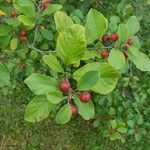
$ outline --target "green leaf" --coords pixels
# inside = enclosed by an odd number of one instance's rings
[[[87,16],[87,21],[85,25],[86,33],[86,39],[88,43],[90,43],[102,37],[106,31],[108,27],[108,20],[98,11],[94,9],[90,9],[90,10]]]
[[[53,78],[45,75],[34,73],[28,77],[25,81],[25,82],[32,92],[38,95],[47,94],[50,92],[55,91],[59,90],[58,89],[58,85],[57,81]]]
[[[11,50],[13,50],[17,49],[18,45],[18,38],[13,38],[10,42],[10,46]]]
[[[64,13],[65,12],[59,11],[55,13],[54,17],[57,31],[60,31],[58,32],[65,30],[70,27],[74,24],[71,18]]]
[[[99,76],[98,71],[90,71],[86,73],[85,73],[81,78],[78,83],[77,87],[79,88],[77,89],[82,91],[83,90],[91,90],[95,85],[98,81],[99,80]]]
[[[99,56],[99,55],[98,51],[92,50],[91,51],[87,50],[85,52],[84,58],[83,56],[82,60],[86,60],[94,58],[98,56]]]
[[[140,29],[140,25],[138,20],[136,16],[133,16],[128,20],[127,25],[129,32],[129,37],[133,37],[139,30]]]
[[[112,120],[111,119],[110,124],[113,129],[117,128],[118,124],[116,120]]]
[[[47,117],[48,117],[48,116],[51,111],[55,106],[55,105],[50,103],[47,99],[46,96],[42,95],[35,97],[28,105],[25,112],[25,117],[24,117],[26,121],[37,123],[35,122],[39,122]]]
[[[89,63],[84,66],[76,71],[73,75],[74,79],[78,81],[79,83],[79,81],[87,72],[92,71],[98,71],[99,75],[99,79],[96,84],[92,89],[95,93],[96,92],[102,94],[107,94],[113,90],[115,88],[118,81],[118,79],[120,75],[120,74],[115,68],[110,65],[106,63],[92,62],[94,63]]]
[[[57,4],[50,4],[47,9],[45,9],[42,15],[43,16],[50,15],[62,9],[62,6]]]
[[[83,26],[79,25],[76,24],[69,28],[65,31],[60,33],[59,34],[57,41],[57,47],[56,45],[57,53],[58,55],[65,64],[68,65],[75,63],[78,61],[80,61],[84,56],[85,51],[86,47],[85,34],[85,30]]]
[[[4,65],[0,62],[0,87],[5,86],[3,85],[8,85],[10,81],[10,75],[8,71]]]
[[[135,36],[132,38],[134,42],[133,45],[134,47],[138,49],[141,48],[141,43],[138,37],[136,36]]]
[[[118,70],[122,73],[120,74],[122,74],[126,73],[129,69],[129,65],[128,61],[125,61],[125,63],[123,67]]]
[[[46,29],[40,31],[43,37],[48,40],[50,41],[53,40],[54,37],[51,31]]]
[[[71,107],[70,104],[67,104],[63,106],[58,112],[55,119],[58,124],[65,124],[70,121],[72,115],[71,111]]]
[[[29,17],[34,17],[35,15],[35,2],[34,2],[30,0],[24,0],[26,1],[22,0],[13,0],[13,5],[17,11],[22,12],[20,13],[24,14]]]
[[[4,11],[0,10],[0,18],[2,16],[6,16],[6,13]]]
[[[133,120],[128,120],[127,123],[130,128],[134,128],[134,127],[135,124]]]
[[[47,98],[51,103],[56,104],[60,103],[64,98],[62,93],[58,91],[53,91],[55,92],[50,92],[47,94]]]
[[[129,30],[126,24],[120,24],[118,28],[118,32],[119,38],[117,42],[118,43],[120,43],[120,45],[124,44],[127,40],[129,36]]]
[[[108,59],[109,64],[110,64],[117,69],[119,69],[123,67],[125,63],[125,59],[124,55],[120,50],[116,49],[112,49],[110,52]]]
[[[22,23],[17,19],[19,18],[8,18],[5,22],[9,25],[13,27],[17,27]]]
[[[87,103],[85,103],[81,102],[79,98],[77,97],[75,97],[74,101],[76,105],[78,108],[78,112],[85,120],[89,120],[93,118],[95,114],[94,105],[92,101],[91,100]]]
[[[24,24],[25,25],[30,27],[34,27],[35,26],[35,22],[34,19],[30,18],[26,17],[28,16],[23,15],[19,15],[18,18],[18,20]]]
[[[9,46],[11,37],[10,35],[6,35],[1,37],[0,38],[0,46],[3,50],[8,44]]]
[[[51,54],[47,55],[44,55],[43,58],[44,62],[53,70],[57,72],[63,72],[63,69],[61,65],[57,59],[55,55]]]
[[[10,26],[6,25],[0,25],[0,37],[7,35],[8,35],[11,30]]]
[[[137,51],[139,50],[134,47],[129,47],[129,51],[128,56],[129,54],[129,58],[136,66],[136,67],[142,71],[150,71],[150,61],[149,57],[145,54],[141,52]]]

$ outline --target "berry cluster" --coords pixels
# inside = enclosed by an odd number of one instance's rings
[[[68,80],[62,80],[59,84],[59,90],[64,93],[71,93],[73,91],[70,84]],[[81,92],[80,95],[80,101],[86,103],[90,101],[91,100],[91,96],[89,92]],[[77,106],[75,104],[71,104],[71,106],[72,116],[76,116],[78,112]]]
[[[110,35],[106,34],[101,38],[103,39],[101,39],[104,44],[106,44],[110,42],[115,42],[119,39],[119,35],[117,33],[113,33]],[[100,52],[101,57],[104,58],[108,58],[109,54],[109,51],[105,50],[104,50]],[[133,39],[129,38],[126,43],[126,46],[130,46],[134,44],[134,43]],[[127,52],[123,52],[123,53],[125,57],[126,60],[128,57],[128,56]]]
[[[25,30],[21,30],[23,31],[20,31],[20,38],[22,42],[25,42],[27,39],[27,32]]]

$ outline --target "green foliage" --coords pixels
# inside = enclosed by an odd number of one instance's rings
[[[86,33],[86,39],[88,43],[90,43],[102,37],[106,31],[108,26],[108,21],[101,13],[94,9],[91,9],[88,14],[87,16],[87,20],[85,25]]]
[[[25,120],[31,122],[39,122],[46,118],[55,116],[55,121],[60,124],[65,124],[73,120],[76,125],[77,120],[74,119],[71,104],[77,105],[77,110],[82,119],[87,120],[92,119],[93,127],[95,127],[99,133],[113,141],[119,139],[123,144],[130,139],[137,142],[141,142],[148,134],[150,125],[148,117],[149,115],[149,95],[150,97],[149,80],[150,63],[148,47],[149,48],[148,34],[149,26],[148,15],[143,15],[143,11],[147,12],[148,8],[147,3],[138,1],[128,2],[127,0],[117,1],[79,1],[78,3],[72,0],[71,1],[59,0],[54,4],[49,4],[49,6],[44,6],[44,1],[26,0],[14,0],[12,2],[0,0],[0,46],[1,54],[0,58],[2,63],[0,63],[0,85],[2,94],[8,96],[18,89],[18,83],[24,80],[29,89],[36,95],[31,101],[27,106],[25,113]],[[110,35],[115,32],[118,33],[119,39],[116,41],[102,42],[102,38],[104,34]],[[71,86],[68,93],[61,93],[59,85],[61,80],[67,80]],[[79,96],[82,91],[88,91],[91,95],[91,100],[85,103],[80,100]],[[103,58],[98,54],[105,49],[109,54],[108,58]],[[127,43],[129,38],[134,41],[131,45]],[[22,36],[20,31],[25,31],[26,35]],[[89,147],[95,149],[101,149],[101,147]],[[12,16],[12,11],[16,12],[15,16]],[[25,94],[23,99],[27,99]],[[147,73],[141,73],[142,70]]]

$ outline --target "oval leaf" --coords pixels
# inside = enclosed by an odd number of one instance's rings
[[[18,43],[18,38],[13,38],[10,42],[10,46],[11,50],[13,50],[17,49]]]
[[[141,52],[137,51],[139,50],[134,47],[129,47],[129,51],[128,56],[129,54],[129,58],[136,66],[136,67],[142,71],[150,71],[150,61],[149,57],[145,54]]]
[[[97,82],[93,88],[90,90],[92,90],[98,93],[103,94],[107,94],[113,90],[115,88],[118,81],[118,79],[120,75],[120,74],[115,68],[110,65],[106,63],[102,63],[94,62],[95,63],[90,63],[84,66],[78,70],[73,74],[74,79],[78,81],[79,82],[80,80],[87,72],[92,71],[98,71],[99,77],[98,81]]]
[[[24,117],[26,121],[33,122],[35,123],[40,121],[46,118],[46,116],[47,118],[50,112],[55,106],[56,105],[49,103],[51,102],[47,100],[46,96],[41,95],[43,96],[38,96],[33,99],[28,105],[25,112],[25,117]]]
[[[38,95],[47,94],[50,92],[55,91],[59,90],[58,89],[57,81],[53,78],[48,76],[35,73],[34,73],[28,77],[25,81],[25,82],[32,92]]]
[[[35,25],[35,24],[34,20],[24,15],[19,15],[18,18],[19,21],[23,23],[23,24],[27,26],[34,27]]]
[[[70,104],[67,104],[63,106],[58,112],[56,116],[55,121],[59,124],[65,124],[70,121],[72,115],[71,111],[71,107]]]
[[[91,100],[87,103],[85,103],[81,102],[79,98],[77,97],[75,97],[74,101],[76,105],[78,108],[78,112],[85,120],[89,120],[93,118],[95,113],[94,106],[93,102]]]
[[[49,5],[47,9],[45,9],[42,15],[43,16],[47,15],[51,15],[51,14],[56,12],[62,9],[62,6],[57,4],[52,4],[50,5]]]
[[[117,69],[119,69],[123,67],[125,63],[125,59],[124,54],[120,51],[116,49],[112,49],[110,52],[108,59],[109,64],[110,64]]]
[[[59,11],[55,13],[54,17],[57,31],[60,31],[58,32],[65,30],[70,27],[74,24],[71,18],[64,13],[65,12]]]
[[[136,16],[133,16],[128,20],[127,25],[127,26],[129,30],[129,37],[133,37],[139,30],[140,29],[140,25],[138,20]]]
[[[106,31],[108,27],[108,21],[101,13],[94,9],[91,9],[88,14],[87,19],[87,21],[85,25],[86,33],[86,39],[88,43],[90,43],[102,37]]]
[[[57,40],[57,53],[60,58],[61,58],[64,63],[64,64],[69,65],[75,63],[83,58],[84,56],[85,51],[86,47],[85,34],[85,30],[83,26],[79,25],[76,24],[69,28],[65,31],[60,33]]]
[[[98,82],[99,78],[99,76],[98,71],[90,71],[86,73],[81,77],[81,79],[79,81],[77,87],[78,85],[78,90],[91,90],[96,83]]]
[[[115,42],[120,44],[120,45],[124,44],[127,40],[129,36],[129,32],[128,28],[126,24],[120,24],[118,28],[118,32],[119,38],[117,42]]]
[[[64,98],[61,92],[57,91],[58,92],[50,92],[47,94],[47,98],[51,103],[56,104],[60,103]]]
[[[63,69],[56,57],[52,54],[48,54],[50,55],[44,55],[43,58],[44,62],[53,70],[57,72],[63,72]]]

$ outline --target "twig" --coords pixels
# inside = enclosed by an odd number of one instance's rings
[[[31,45],[28,45],[29,48],[34,50],[44,55],[45,54],[42,50],[38,49]]]

